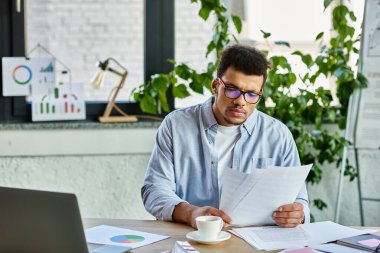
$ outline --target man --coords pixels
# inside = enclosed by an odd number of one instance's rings
[[[254,48],[240,45],[236,45],[226,48],[221,55],[221,61],[218,67],[217,77],[211,85],[215,96],[202,104],[174,111],[167,116],[160,126],[141,192],[145,208],[158,219],[187,223],[196,229],[195,218],[202,215],[212,215],[219,216],[227,223],[231,223],[231,218],[225,213],[218,209],[219,205],[220,179],[224,168],[229,167],[247,173],[255,169],[265,168],[270,165],[283,166],[299,166],[300,162],[297,149],[291,134],[285,125],[273,118],[255,109],[261,97],[266,79],[269,63],[265,56]],[[303,222],[309,222],[309,212],[307,191],[304,185],[295,202],[280,207],[272,213],[273,221],[283,227],[294,227]]]

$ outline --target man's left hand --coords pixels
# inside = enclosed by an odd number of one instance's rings
[[[304,219],[304,210],[303,212],[304,207],[302,204],[298,203],[291,203],[293,204],[289,204],[281,206],[276,210],[278,211],[273,212],[272,217],[276,224],[282,227],[288,228],[292,228],[295,227],[301,223]]]

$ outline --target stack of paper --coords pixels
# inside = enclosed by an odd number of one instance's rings
[[[222,186],[220,208],[232,218],[232,226],[239,226],[263,225],[274,224],[272,213],[279,207],[283,205],[293,203],[302,187],[310,170],[313,165],[306,165],[295,167],[278,167],[272,166],[265,169],[254,169],[251,174],[244,173],[231,169],[225,169],[222,178]]]
[[[283,228],[275,226],[265,227],[257,227],[235,228],[232,230],[235,233],[256,249],[267,250],[275,250],[320,244],[345,238],[368,233],[374,230],[358,230],[343,226],[330,221],[326,221],[324,222],[319,222],[299,225],[297,228]]]

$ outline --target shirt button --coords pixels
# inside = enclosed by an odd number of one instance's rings
[[[211,164],[214,165],[215,163],[215,161],[211,161]]]
[[[213,144],[213,142],[211,141],[209,141],[209,144]]]

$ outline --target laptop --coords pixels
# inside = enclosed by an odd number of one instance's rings
[[[88,253],[88,250],[82,223],[77,199],[74,194],[43,191],[0,187],[0,253],[84,253]]]

